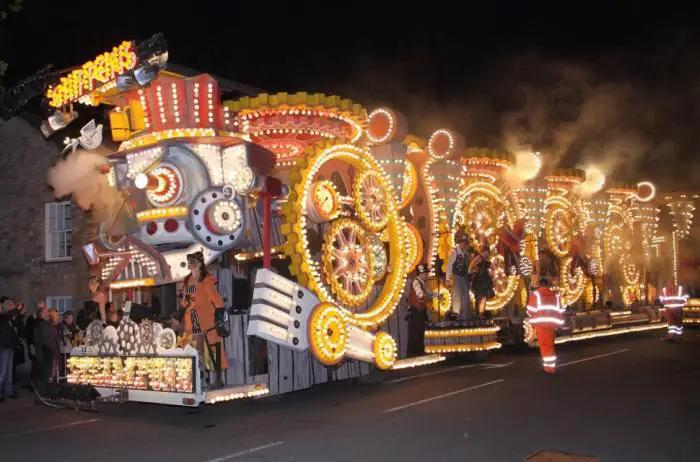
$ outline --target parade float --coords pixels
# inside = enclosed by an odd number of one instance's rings
[[[653,250],[663,243],[657,227],[659,209],[654,203],[655,189],[652,183],[642,182],[635,186],[611,186],[604,192],[605,177],[597,170],[553,169],[543,165],[538,153],[516,156],[510,153],[491,149],[462,149],[456,154],[442,155],[431,145],[437,137],[447,136],[446,146],[456,147],[460,142],[457,136],[442,129],[426,145],[427,156],[422,164],[424,189],[429,198],[429,207],[418,209],[427,214],[429,230],[423,235],[429,244],[427,254],[433,275],[444,274],[448,251],[455,246],[455,234],[464,229],[473,249],[485,246],[489,249],[494,293],[486,302],[487,318],[454,329],[453,322],[439,322],[447,331],[430,330],[426,331],[426,351],[431,351],[436,338],[448,337],[450,343],[459,345],[453,351],[498,348],[501,344],[536,343],[534,332],[527,319],[525,308],[528,292],[540,277],[549,278],[567,308],[565,325],[558,330],[557,344],[666,328],[658,308],[649,307],[647,292],[653,282],[646,279]],[[487,330],[499,339],[481,338],[482,344],[467,345],[462,337],[470,333],[476,335]],[[432,307],[437,315],[446,308],[435,302]]]
[[[230,307],[233,299],[245,309],[231,312],[230,323],[219,347],[225,352],[230,367],[223,373],[225,386],[216,387],[204,377],[201,358],[188,337],[149,319],[136,323],[127,316],[116,328],[90,324],[84,345],[71,351],[68,382],[95,386],[102,395],[118,395],[132,401],[191,406],[302,389],[321,383],[369,374],[372,368],[387,371],[439,362],[451,354],[466,354],[480,360],[504,343],[535,343],[524,309],[530,287],[541,276],[550,277],[568,309],[557,343],[664,327],[657,310],[643,306],[644,262],[632,257],[638,245],[650,255],[661,245],[656,227],[657,208],[647,206],[654,196],[654,186],[614,187],[603,193],[604,178],[582,170],[551,170],[537,154],[468,148],[456,132],[438,128],[427,140],[410,135],[404,115],[385,107],[370,112],[349,100],[323,94],[295,93],[260,94],[221,102],[218,80],[207,74],[184,76],[168,70],[165,42],[158,36],[144,43],[127,42],[63,77],[45,93],[55,111],[46,123],[46,136],[74,120],[74,105],[108,106],[112,140],[120,143],[101,170],[109,186],[125,199],[117,217],[97,224],[96,240],[84,246],[85,255],[115,295],[180,283],[189,274],[187,255],[201,250],[205,264],[218,264],[218,288]],[[486,316],[466,321],[445,318],[452,296],[443,278],[457,231],[465,233],[471,246],[490,249],[494,296],[485,301]],[[424,260],[430,267],[429,289],[442,295],[430,302],[430,320],[425,335],[425,356],[406,358],[406,290],[409,274]],[[611,287],[618,295],[617,309],[603,308]],[[233,279],[245,281],[251,293],[235,294]],[[262,355],[263,367],[253,365],[253,355]]]
[[[98,224],[96,241],[83,246],[85,256],[100,272],[112,295],[181,282],[189,273],[186,256],[201,250],[206,265],[223,261],[250,268],[252,295],[247,313],[231,315],[231,334],[221,342],[231,366],[225,373],[227,387],[216,389],[205,378],[195,348],[169,328],[147,320],[136,324],[127,315],[118,327],[104,327],[97,321],[89,326],[85,345],[74,349],[68,365],[70,383],[94,385],[103,394],[123,394],[130,400],[190,405],[297,390],[321,383],[370,373],[370,365],[386,371],[444,360],[439,354],[400,360],[397,339],[403,327],[396,309],[403,297],[407,274],[422,258],[420,235],[400,213],[415,193],[418,175],[406,161],[406,126],[401,116],[382,108],[369,114],[359,105],[340,97],[306,93],[261,95],[221,102],[217,80],[207,74],[185,77],[166,70],[167,54],[163,40],[157,37],[143,45],[128,41],[60,79],[45,95],[55,111],[46,123],[52,131],[59,130],[73,119],[76,104],[111,106],[109,117],[113,141],[121,143],[102,170],[110,186],[125,198],[118,216]],[[246,334],[269,341],[264,372],[249,371],[251,350]],[[220,276],[219,291],[227,290],[229,300],[237,296]]]

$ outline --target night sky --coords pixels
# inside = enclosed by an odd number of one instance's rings
[[[454,128],[464,135],[468,145],[539,150],[560,166],[569,167],[595,161],[620,180],[652,179],[666,188],[693,188],[700,179],[700,68],[698,7],[648,10],[640,2],[580,2],[579,8],[565,2],[545,2],[535,9],[526,2],[483,2],[483,6],[457,7],[430,1],[412,8],[405,2],[378,7],[381,2],[290,2],[282,7],[273,2],[184,2],[96,2],[25,0],[24,9],[0,25],[0,57],[9,63],[6,85],[51,63],[60,68],[81,64],[124,40],[145,38],[162,31],[169,45],[170,61],[269,91],[297,91],[322,92],[351,98],[369,109],[385,103],[407,115],[412,132],[423,137],[438,127]]]

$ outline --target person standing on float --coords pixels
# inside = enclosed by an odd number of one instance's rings
[[[538,342],[543,363],[544,372],[551,374],[555,372],[557,359],[555,351],[555,342],[556,328],[564,324],[564,319],[563,314],[565,310],[562,306],[559,295],[553,292],[550,288],[550,281],[546,278],[541,278],[539,282],[539,287],[530,294],[528,299],[527,310],[529,318],[529,323],[534,327]]]
[[[666,341],[678,341],[682,340],[683,328],[683,308],[687,305],[688,295],[683,293],[683,289],[681,286],[675,287],[671,286],[668,290],[664,286],[662,294],[659,298],[664,307],[665,315],[668,324],[667,333],[664,339]]]
[[[187,255],[187,262],[190,273],[184,280],[184,291],[187,296],[183,303],[190,311],[191,318],[185,321],[185,331],[193,335],[196,340],[198,350],[203,353],[204,363],[208,370],[212,370],[215,358],[211,357],[209,349],[205,342],[210,346],[222,341],[215,330],[215,309],[224,307],[224,302],[216,287],[216,279],[207,272],[202,251]],[[222,342],[220,361],[221,371],[228,368],[227,358]]]
[[[407,317],[409,326],[408,331],[408,342],[407,357],[414,357],[423,355],[425,347],[424,344],[426,325],[428,319],[427,308],[427,304],[428,300],[438,297],[438,294],[428,290],[426,281],[428,272],[427,268],[425,264],[419,264],[416,270],[416,276],[412,281],[408,299],[409,305],[409,310]]]
[[[469,291],[470,287],[468,270],[470,262],[471,256],[468,251],[468,244],[469,240],[466,234],[459,232],[455,238],[456,246],[449,254],[447,262],[446,281],[447,286],[451,289],[452,303],[451,309],[448,315],[451,320],[471,320],[475,317],[471,309]]]

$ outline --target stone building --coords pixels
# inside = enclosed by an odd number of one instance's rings
[[[31,310],[39,300],[46,300],[49,306],[63,311],[78,307],[89,296],[87,288],[88,268],[80,249],[83,242],[91,237],[92,231],[89,214],[76,207],[69,198],[56,199],[46,180],[47,171],[56,161],[60,153],[59,144],[54,140],[47,141],[39,131],[40,117],[27,113],[0,124],[0,196],[2,200],[0,207],[0,294],[12,296],[26,303]]]

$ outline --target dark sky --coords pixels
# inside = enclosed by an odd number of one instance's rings
[[[675,8],[667,1],[655,9],[645,9],[641,2],[483,2],[458,8],[446,2],[422,2],[411,8],[407,2],[289,2],[284,6],[266,2],[209,1],[183,2],[96,2],[25,0],[25,9],[0,26],[0,57],[9,62],[7,84],[53,62],[58,68],[80,64],[124,40],[146,38],[156,32],[163,32],[169,45],[170,61],[271,91],[317,91],[349,97],[371,108],[383,102],[408,115],[412,132],[424,136],[442,125],[460,130],[470,145],[539,149],[553,162],[568,167],[594,160],[621,179],[651,178],[668,187],[693,186],[700,178],[695,162],[700,145],[700,66],[698,9]]]

